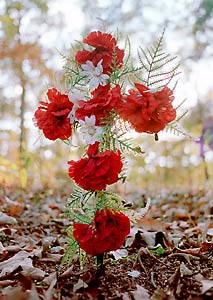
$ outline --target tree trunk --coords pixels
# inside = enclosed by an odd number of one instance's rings
[[[26,95],[26,89],[25,85],[26,85],[25,81],[23,77],[24,77],[23,71],[22,69],[20,73],[22,74],[21,82],[22,90],[20,108],[20,132],[19,145],[19,149],[20,163],[23,159],[24,153],[26,149],[26,138],[24,122],[24,118],[26,107],[26,103],[25,99]]]

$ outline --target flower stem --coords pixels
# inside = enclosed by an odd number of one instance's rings
[[[104,256],[103,254],[100,254],[96,256],[96,262],[97,266],[99,266],[103,264],[103,260]]]

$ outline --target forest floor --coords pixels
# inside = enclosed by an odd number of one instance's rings
[[[1,186],[0,206],[0,300],[66,300],[70,299],[99,300],[117,299],[124,300],[170,300],[179,299],[183,300],[194,299],[199,300],[204,299],[209,300],[213,298],[213,193],[210,188],[202,188],[192,192],[162,190],[153,194],[148,194],[138,191],[126,197],[130,201],[134,194],[133,208],[140,213],[140,207],[144,207],[149,197],[152,204],[146,216],[132,225],[132,230],[123,248],[106,256],[103,265],[97,267],[93,257],[83,257],[81,266],[77,256],[68,268],[60,265],[67,243],[66,227],[71,223],[64,215],[67,195],[48,189],[29,191]]]

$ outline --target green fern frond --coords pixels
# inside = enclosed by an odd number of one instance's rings
[[[70,212],[65,213],[66,216],[72,219],[73,222],[78,223],[89,224],[91,222],[94,211],[95,210],[85,206],[84,209],[81,209],[81,212],[76,209],[76,213],[74,210],[75,209],[68,211]]]
[[[112,192],[106,191],[98,191],[96,196],[95,201],[96,208],[97,210],[101,210],[107,207],[107,208],[120,211],[123,210],[122,199],[120,196]]]
[[[124,65],[127,65],[131,57],[131,50],[129,37],[127,36],[125,41],[124,52],[128,54],[127,55],[125,58]]]
[[[95,192],[91,191],[85,190],[80,187],[81,186],[76,186],[73,191],[70,198],[68,198],[67,205],[70,209],[75,207],[77,206],[78,208],[80,203],[84,203],[84,205],[93,194]]]
[[[184,136],[188,138],[193,140],[194,141],[197,139],[195,138],[187,132],[180,127],[179,125],[175,124],[167,124],[166,128],[165,129],[166,132],[169,132],[177,136]]]
[[[187,100],[185,97],[175,109],[176,111],[180,108],[182,107],[182,106]],[[187,110],[187,112],[188,112],[188,111]]]
[[[66,248],[65,253],[63,257],[61,262],[59,270],[60,269],[65,268],[70,266],[73,260],[74,256],[79,248],[78,242],[72,237],[73,238],[68,238],[68,242],[69,244]]]
[[[119,148],[122,153],[126,151],[131,151],[135,153],[136,154],[143,154],[145,153],[141,148],[140,146],[132,146],[132,144],[131,139],[127,139],[121,140],[123,139],[117,139],[117,140],[119,147]]]
[[[179,74],[178,67],[179,69],[179,64],[173,64],[177,57],[173,57],[163,51],[163,44],[164,30],[161,37],[148,48],[144,49],[141,47],[139,47],[138,52],[138,56],[141,67],[144,71],[142,82],[148,87],[160,89],[169,84],[173,78]]]

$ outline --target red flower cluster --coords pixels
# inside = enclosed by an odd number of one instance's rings
[[[96,119],[96,126],[100,126],[105,124],[102,123],[107,120],[109,112],[110,111],[114,109],[116,110],[119,105],[121,105],[122,98],[121,94],[120,87],[121,86],[117,85],[113,88],[110,91],[110,84],[103,86],[100,85],[92,92],[91,93],[93,97],[88,101],[80,100],[78,102],[79,108],[76,110],[75,115],[77,119],[85,120],[86,116],[90,117],[91,115],[95,115]]]
[[[119,114],[125,121],[129,121],[132,126],[137,132],[156,133],[165,128],[166,124],[174,120],[176,116],[176,112],[172,105],[172,101],[174,100],[173,92],[167,87],[165,87],[160,91],[154,92],[150,92],[147,87],[139,83],[135,83],[137,90],[131,89],[127,92],[130,94],[125,96],[123,104],[118,109]]]
[[[72,160],[67,163],[70,165],[69,170],[69,176],[79,185],[86,190],[104,190],[106,187],[106,185],[115,183],[118,179],[118,175],[121,171],[123,165],[121,159],[120,151],[118,149],[117,153],[110,150],[105,151],[101,153],[98,152],[98,148],[99,144],[97,141],[94,145],[90,145],[87,152],[88,158],[84,158],[77,161]]]
[[[70,119],[67,117],[72,109],[73,105],[69,100],[68,96],[59,92],[56,88],[48,89],[47,96],[50,102],[46,102],[42,101],[39,106],[34,115],[34,120],[35,125],[40,128],[39,129],[43,130],[45,137],[51,140],[55,140],[58,138],[64,140],[70,137],[72,133],[72,128],[70,123]]]
[[[114,210],[110,210],[107,208],[100,211],[97,211],[94,220],[91,224],[74,224],[73,236],[78,242],[81,248],[86,252],[91,255],[95,256],[102,254],[107,251],[114,251],[121,247],[130,231],[130,222],[129,218],[122,213]]]
[[[103,33],[99,31],[95,32],[91,32],[83,41],[84,43],[89,45],[95,48],[94,50],[90,51],[84,49],[76,53],[76,57],[75,58],[77,63],[82,64],[86,63],[87,60],[92,61],[94,66],[97,66],[98,62],[102,59],[103,73],[111,74],[113,67],[121,67],[123,62],[124,52],[123,50],[119,49],[117,45],[116,44],[116,40],[111,34]]]

